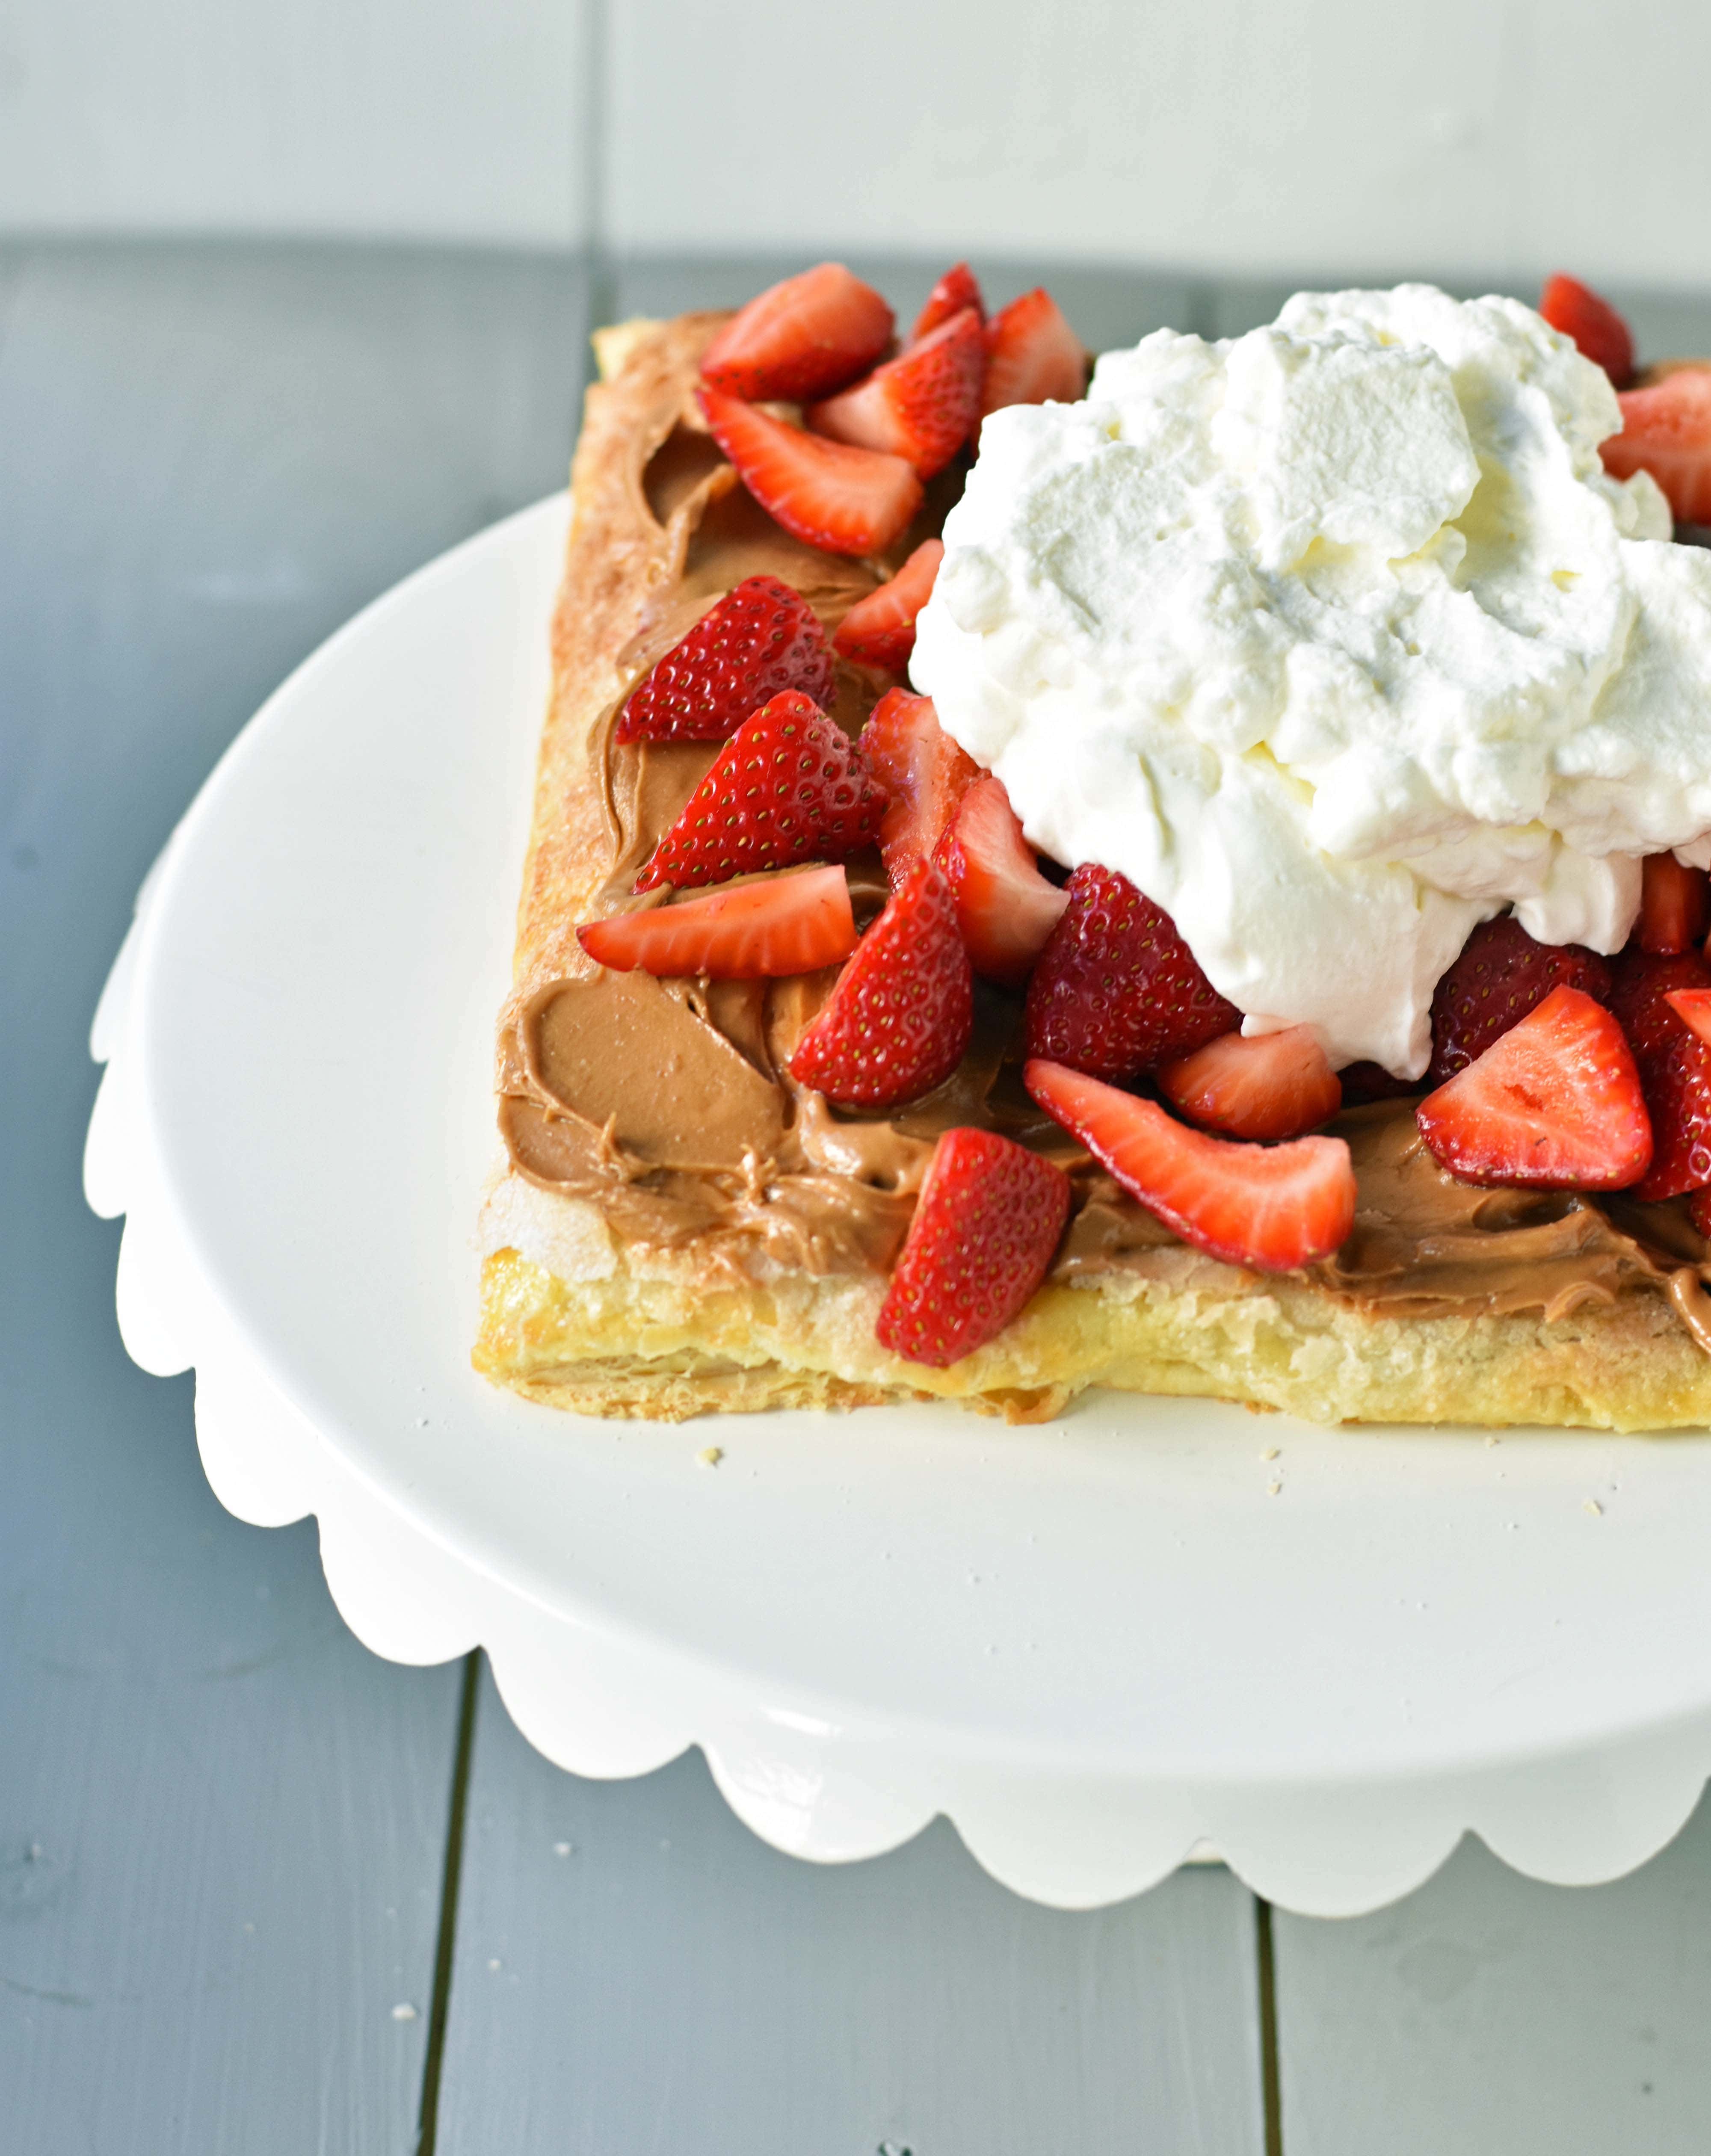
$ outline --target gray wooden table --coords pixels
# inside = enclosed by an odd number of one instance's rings
[[[39,244],[0,252],[0,1026],[4,1275],[0,1323],[0,2148],[24,2156],[369,2156],[419,2148],[479,2156],[1484,2156],[1703,2149],[1711,2141],[1711,1810],[1639,1876],[1580,1893],[1525,1882],[1473,1845],[1398,1908],[1349,1923],[1310,1922],[1267,1911],[1221,1870],[1189,1871],[1120,1908],[1072,1917],[1023,1904],[984,1878],[943,1822],[884,1860],[820,1871],[773,1853],[735,1824],[693,1754],[638,1783],[580,1783],[529,1751],[477,1665],[408,1671],[373,1659],[343,1630],[321,1579],[312,1523],[265,1533],[223,1515],[198,1471],[188,1381],[152,1381],[126,1361],[112,1318],[117,1229],[83,1209],[78,1161],[95,1083],[86,1029],[140,877],[218,753],[278,678],[353,609],[424,558],[563,480],[591,316],[743,297],[772,265],[630,264],[350,248]],[[1051,280],[1090,343],[1119,342],[1160,321],[1225,331],[1267,316],[1279,295],[1065,272]],[[1711,346],[1711,310],[1635,303],[1651,351]],[[905,308],[926,290],[927,266],[874,265]],[[1000,299],[1036,273],[981,264]]]

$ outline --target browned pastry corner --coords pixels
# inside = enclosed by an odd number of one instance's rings
[[[1073,1148],[1027,1099],[1015,1070],[1015,1001],[983,988],[974,1043],[958,1072],[928,1099],[880,1117],[845,1117],[788,1079],[784,1061],[830,981],[712,983],[601,972],[576,942],[577,923],[629,906],[635,874],[708,767],[714,744],[614,742],[614,721],[628,692],[708,608],[745,576],[772,573],[804,593],[829,629],[938,524],[960,479],[948,474],[891,559],[867,565],[819,552],[789,536],[756,505],[704,429],[691,397],[700,353],[724,316],[696,315],[604,331],[572,478],[572,521],[519,919],[514,988],[500,1018],[496,1092],[508,1163],[487,1197],[476,1369],[533,1399],[588,1414],[664,1418],[785,1405],[840,1408],[938,1395],[1019,1419],[1049,1416],[1087,1386],[1244,1401],[1318,1419],[1679,1428],[1711,1419],[1711,1309],[1701,1279],[1710,1253],[1680,1206],[1469,1188],[1441,1172],[1420,1143],[1406,1101],[1351,1110],[1333,1127],[1349,1142],[1361,1194],[1354,1233],[1333,1260],[1298,1275],[1262,1277],[1184,1247]],[[942,1371],[905,1363],[878,1346],[872,1327],[937,1135],[974,1122],[1055,1153],[1072,1173],[1073,1215],[1046,1286],[997,1340]],[[892,677],[840,663],[835,717],[853,730]],[[881,902],[877,856],[850,864],[858,913]]]

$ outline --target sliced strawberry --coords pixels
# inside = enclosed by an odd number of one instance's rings
[[[579,942],[599,964],[616,971],[641,970],[665,978],[697,975],[728,979],[783,977],[836,964],[856,949],[857,940],[847,884],[842,867],[830,866],[711,891],[696,899],[589,923],[577,931]]]
[[[922,861],[888,902],[866,935],[824,1007],[804,1031],[788,1066],[794,1078],[841,1106],[884,1108],[917,1097],[940,1084],[959,1063],[971,1038],[973,1015],[972,975],[944,878],[930,861]]]
[[[1010,303],[986,324],[987,366],[980,405],[981,415],[1014,404],[1081,399],[1086,391],[1087,359],[1082,343],[1048,293],[1038,287]]]
[[[1241,1024],[1241,1014],[1215,992],[1167,915],[1120,873],[1087,863],[1070,876],[1067,908],[1041,954],[1030,984],[1025,1015],[1026,1053],[1107,1079],[1128,1079],[1187,1054]]]
[[[944,551],[941,539],[927,539],[910,555],[898,574],[852,606],[832,637],[836,651],[858,663],[902,672],[907,665],[914,645],[917,619],[929,598]]]
[[[1024,1082],[1033,1098],[1088,1149],[1134,1197],[1187,1242],[1227,1262],[1269,1271],[1290,1271],[1329,1255],[1347,1238],[1354,1220],[1357,1190],[1349,1147],[1343,1140],[1314,1136],[1275,1147],[1216,1137],[1184,1127],[1158,1106],[1051,1061],[1035,1059],[1024,1065]]]
[[[980,768],[938,724],[932,700],[896,688],[880,700],[861,734],[860,746],[868,767],[892,798],[880,832],[881,848],[893,891],[899,889],[918,861],[933,855],[963,793],[981,776]]]
[[[776,284],[745,305],[716,336],[702,356],[702,379],[722,389],[749,400],[802,400],[826,394],[858,377],[885,351],[892,334],[894,314],[882,296],[840,264],[828,262]]]
[[[804,416],[809,429],[835,439],[906,458],[923,480],[948,465],[979,417],[986,347],[980,317],[972,307],[962,311],[860,382],[832,398],[809,406]]]
[[[1711,1045],[1711,988],[1690,988],[1666,992],[1664,999],[1693,1034],[1702,1042]]]
[[[1235,1032],[1222,1035],[1183,1059],[1164,1065],[1156,1074],[1159,1090],[1179,1111],[1196,1123],[1245,1140],[1282,1140],[1300,1137],[1333,1116],[1342,1104],[1342,1086],[1311,1027],[1300,1026],[1251,1038]]]
[[[824,707],[830,704],[835,687],[835,663],[819,619],[804,598],[775,577],[755,576],[740,582],[657,663],[631,694],[618,719],[615,740],[725,740],[755,710],[784,690],[798,690]]]
[[[1642,952],[1672,955],[1701,943],[1711,922],[1711,880],[1704,870],[1682,864],[1670,853],[1647,856],[1642,864],[1642,906],[1633,937]]]
[[[1677,522],[1698,525],[1711,524],[1711,362],[1678,367],[1646,385],[1621,393],[1623,429],[1602,444],[1601,453],[1606,470],[1620,479],[1642,469],[1650,473],[1665,493]]]
[[[1603,367],[1618,391],[1626,387],[1635,367],[1632,336],[1623,317],[1602,297],[1574,278],[1559,273],[1547,280],[1539,305],[1539,312],[1553,328],[1572,339],[1583,356]]]
[[[696,392],[700,408],[721,449],[734,465],[750,493],[779,524],[806,543],[833,552],[863,557],[884,551],[902,535],[921,505],[923,490],[913,468],[903,459],[808,434],[717,388],[704,387]]]
[[[723,747],[676,821],[664,835],[633,887],[640,892],[665,883],[681,890],[725,881],[737,875],[814,860],[840,859],[876,839],[888,799],[867,773],[855,745],[825,713],[801,692],[786,691],[746,721]]]
[[[912,327],[909,341],[916,343],[963,309],[972,307],[984,323],[985,314],[984,298],[979,284],[966,262],[958,262],[938,280]]]
[[[1711,1049],[1683,1025],[1668,998],[1677,991],[1711,989],[1711,969],[1696,952],[1654,956],[1629,948],[1615,962],[1611,1008],[1627,1038],[1638,1071],[1655,1143],[1652,1167],[1634,1193],[1645,1201],[1667,1199],[1711,1184]]]
[[[1376,1062],[1363,1060],[1344,1066],[1338,1074],[1344,1102],[1350,1106],[1405,1096],[1420,1091],[1427,1081],[1398,1079]]]
[[[1042,875],[1001,782],[989,773],[976,779],[963,793],[934,854],[953,893],[960,934],[976,971],[1007,986],[1021,985],[1069,904],[1068,891],[1053,885]]]
[[[1688,1199],[1688,1210],[1693,1226],[1703,1237],[1711,1239],[1711,1188],[1701,1188],[1690,1194]]]
[[[874,1330],[881,1345],[911,1362],[944,1368],[993,1339],[1019,1314],[1043,1281],[1062,1232],[1071,1195],[1068,1176],[1057,1166],[995,1132],[959,1127],[943,1132],[933,1149],[909,1229]]]
[[[1629,1188],[1643,1177],[1652,1157],[1652,1136],[1636,1062],[1616,1020],[1601,1004],[1574,987],[1559,986],[1473,1061],[1420,1103],[1416,1121],[1426,1145],[1441,1166],[1462,1182],[1557,1189],[1610,1190]]]
[[[1607,961],[1580,946],[1547,946],[1538,943],[1508,914],[1476,927],[1463,950],[1437,984],[1431,1007],[1433,1053],[1425,1084],[1438,1086],[1482,1055],[1493,1042],[1539,1004],[1556,985],[1570,985],[1603,1003],[1609,998],[1611,978]]]

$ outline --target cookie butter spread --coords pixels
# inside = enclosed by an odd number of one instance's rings
[[[1617,483],[1601,471],[1598,444],[1621,425],[1610,379],[1523,304],[1498,297],[1463,303],[1421,285],[1294,297],[1272,325],[1219,343],[1164,330],[1099,360],[1085,403],[1013,407],[988,418],[965,494],[946,522],[944,566],[919,624],[912,675],[952,735],[1001,778],[1031,840],[1069,868],[1092,860],[1122,871],[1170,916],[1210,979],[1257,1030],[1311,1023],[1335,1065],[1369,1058],[1408,1078],[1426,1069],[1431,992],[1477,923],[1509,906],[1539,941],[1618,950],[1637,910],[1640,855],[1675,849],[1702,864],[1711,852],[1711,552],[1671,544],[1668,508],[1649,476]]]
[[[1680,843],[1711,827],[1711,786],[1686,753],[1681,716],[1708,598],[1673,550],[1624,536],[1657,528],[1651,493],[1601,483],[1590,465],[1609,395],[1527,310],[1493,300],[1468,310],[1422,290],[1296,302],[1250,352],[1169,337],[1102,363],[1088,405],[1007,411],[988,422],[966,501],[945,526],[957,567],[920,667],[966,742],[1010,780],[1038,838],[1067,861],[1097,855],[1178,906],[1210,971],[1225,938],[1252,938],[1231,993],[1289,971],[1269,915],[1317,937],[1301,980],[1339,966],[1340,1049],[1416,1068],[1416,1011],[1471,921],[1525,887],[1535,925],[1611,946],[1626,931],[1632,876],[1590,842]],[[1020,1083],[1020,996],[979,983],[973,1042],[957,1072],[927,1097],[879,1116],[845,1115],[790,1078],[785,1065],[835,975],[725,983],[602,971],[578,947],[573,922],[673,897],[632,895],[636,874],[708,769],[717,744],[614,740],[616,714],[648,669],[720,595],[758,571],[789,581],[832,628],[885,571],[815,552],[773,525],[695,424],[687,395],[715,316],[662,326],[591,407],[583,454],[602,545],[554,623],[558,675],[578,712],[542,764],[516,988],[501,1023],[500,1126],[515,1173],[537,1189],[591,1205],[619,1245],[687,1259],[699,1280],[885,1271],[897,1259],[938,1135],[955,1125],[993,1128],[1060,1161],[1074,1182],[1072,1214],[1051,1276],[1075,1282],[1122,1271],[1179,1286],[1239,1291],[1251,1277],[1189,1250],[1092,1163]],[[1360,1192],[1354,1234],[1308,1280],[1344,1304],[1410,1316],[1534,1311],[1555,1318],[1635,1292],[1667,1296],[1686,1329],[1711,1348],[1703,1240],[1681,1207],[1468,1187],[1436,1166],[1405,1100],[1350,1110],[1331,1127],[1349,1142]],[[1359,465],[1367,491],[1333,514],[1321,470],[1335,410],[1355,411],[1389,447]],[[1087,531],[1133,531],[1146,488],[1133,461],[1143,443],[1175,474],[1141,519],[1132,607]],[[835,716],[857,728],[886,678],[840,661]],[[856,919],[871,921],[887,891],[877,854],[848,864]],[[1314,850],[1320,797],[1306,772],[1320,773],[1341,852]],[[1221,891],[1193,818],[1235,847]],[[1262,1018],[1301,1015],[1280,987],[1245,1000]],[[1189,484],[1213,452],[1243,462],[1228,481]],[[1364,827],[1347,788],[1358,766],[1378,789]],[[1066,789],[1047,783],[1040,737],[1056,730]],[[939,525],[956,473],[901,547]],[[1498,660],[1511,666],[1507,732],[1495,718]],[[1434,654],[1413,673],[1392,646],[1405,635]],[[1267,430],[1297,444],[1284,471]],[[1658,692],[1638,717],[1643,669]]]

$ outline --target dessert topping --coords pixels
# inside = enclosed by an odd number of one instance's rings
[[[862,940],[823,1009],[806,1028],[789,1063],[791,1075],[841,1106],[885,1108],[926,1094],[950,1075],[967,1050],[974,1024],[970,962],[958,934],[951,895],[940,870],[929,860],[922,860],[891,897]]]
[[[1596,292],[1569,275],[1559,274],[1549,278],[1539,297],[1539,313],[1551,327],[1571,339],[1583,356],[1603,367],[1619,392],[1628,385],[1634,370],[1634,345],[1629,327],[1621,315]]]
[[[1570,985],[1602,1003],[1609,1000],[1611,973],[1606,959],[1579,946],[1546,946],[1535,942],[1510,914],[1477,927],[1462,952],[1438,983],[1431,1004],[1432,1056],[1427,1074],[1428,1083],[1440,1085],[1481,1055],[1559,985]]]
[[[744,306],[714,337],[701,360],[703,380],[745,399],[799,401],[827,394],[856,378],[881,355],[891,337],[895,316],[883,297],[840,264],[828,262],[775,285]]]
[[[938,280],[911,331],[911,343],[915,343],[966,307],[972,307],[984,322],[985,311],[984,299],[978,282],[966,262],[958,262]]]
[[[1667,1199],[1711,1184],[1711,1048],[1683,1024],[1668,999],[1673,992],[1711,988],[1711,969],[1696,952],[1657,956],[1630,950],[1615,966],[1611,1007],[1630,1045],[1638,1070],[1656,1147],[1650,1169],[1634,1193],[1642,1200]]]
[[[1652,372],[1657,377],[1621,394],[1621,431],[1604,443],[1602,454],[1605,469],[1621,480],[1644,471],[1662,488],[1677,521],[1695,525],[1711,525],[1711,366],[1692,362]]]
[[[856,662],[900,673],[905,669],[914,644],[916,619],[929,598],[943,552],[942,540],[925,540],[910,556],[897,575],[850,608],[832,638],[835,650]]]
[[[1158,1106],[1048,1060],[1031,1060],[1025,1065],[1024,1081],[1035,1100],[1084,1144],[1131,1194],[1185,1240],[1224,1261],[1270,1271],[1290,1271],[1328,1256],[1344,1241],[1354,1223],[1357,1187],[1348,1144],[1341,1139],[1313,1136],[1275,1147],[1220,1138],[1187,1128]]]
[[[860,746],[869,767],[892,798],[879,834],[881,852],[892,890],[899,889],[918,862],[933,854],[962,795],[982,775],[979,765],[939,726],[932,701],[896,688],[881,698],[861,733]]]
[[[596,962],[615,971],[640,970],[661,977],[704,976],[712,979],[749,979],[788,976],[836,964],[856,947],[857,940],[847,882],[841,867],[829,866],[714,889],[696,898],[613,916],[578,928],[578,941]]]
[[[628,698],[617,722],[615,738],[619,743],[638,739],[723,741],[753,711],[782,690],[798,690],[822,706],[830,706],[835,685],[835,664],[819,619],[803,598],[774,576],[747,577],[726,594],[650,670]]]
[[[1510,906],[1538,941],[1619,950],[1638,908],[1640,855],[1674,850],[1711,858],[1711,779],[1703,716],[1711,699],[1711,552],[1671,544],[1667,507],[1652,480],[1612,481],[1598,456],[1620,413],[1608,377],[1521,303],[1407,287],[1294,297],[1272,326],[1218,344],[1165,331],[1098,361],[1087,401],[1010,408],[984,424],[979,457],[945,526],[946,560],[919,624],[911,674],[961,744],[1003,779],[1031,840],[1069,868],[1092,860],[1120,871],[1169,915],[1214,985],[1261,1029],[1311,1023],[1334,1065],[1368,1058],[1405,1077],[1428,1065],[1431,992],[1477,923]]]
[[[1107,1080],[1128,1079],[1185,1055],[1240,1024],[1241,1014],[1217,993],[1168,916],[1122,874],[1090,863],[1077,868],[1068,880],[1066,907],[1035,967],[1029,988],[1025,1019],[1026,1052]]]
[[[912,465],[902,457],[826,439],[789,424],[715,387],[702,386],[696,400],[711,431],[757,501],[785,529],[806,543],[844,555],[865,556],[882,552],[902,536],[922,504],[922,485]]]
[[[1616,1019],[1601,1004],[1577,988],[1562,984],[1418,1106],[1416,1120],[1427,1147],[1441,1166],[1462,1181],[1559,1190],[1615,1190],[1635,1185],[1651,1163],[1654,1142],[1635,1060]]]
[[[1275,1141],[1302,1137],[1335,1115],[1342,1105],[1343,1088],[1311,1029],[1300,1027],[1252,1037],[1229,1032],[1181,1060],[1164,1065],[1156,1075],[1159,1090],[1179,1112],[1197,1124],[1242,1139]]]
[[[1004,407],[1082,398],[1086,388],[1087,362],[1085,350],[1055,301],[1043,288],[1036,288],[1011,301],[986,324],[987,366],[980,405],[983,416]]]
[[[1042,1282],[1061,1238],[1071,1196],[1069,1178],[1057,1166],[995,1132],[960,1127],[943,1132],[933,1150],[907,1235],[875,1327],[880,1343],[909,1361],[943,1368],[994,1338],[1020,1313]]]
[[[634,886],[638,893],[666,883],[680,890],[727,880],[740,874],[845,856],[875,841],[888,799],[868,774],[855,744],[807,696],[787,690],[747,720],[725,744],[681,814],[660,840]]]
[[[986,349],[980,318],[972,307],[963,310],[851,388],[809,407],[804,416],[809,428],[830,438],[904,457],[924,480],[945,468],[965,441],[979,412]]]
[[[1642,952],[1671,955],[1702,942],[1711,920],[1711,882],[1703,869],[1690,867],[1667,853],[1647,857],[1643,862],[1641,909],[1635,938]]]
[[[988,774],[978,778],[963,795],[934,854],[952,891],[960,934],[977,973],[1007,986],[1021,987],[1066,908],[1069,893],[1043,876],[999,780]]]

